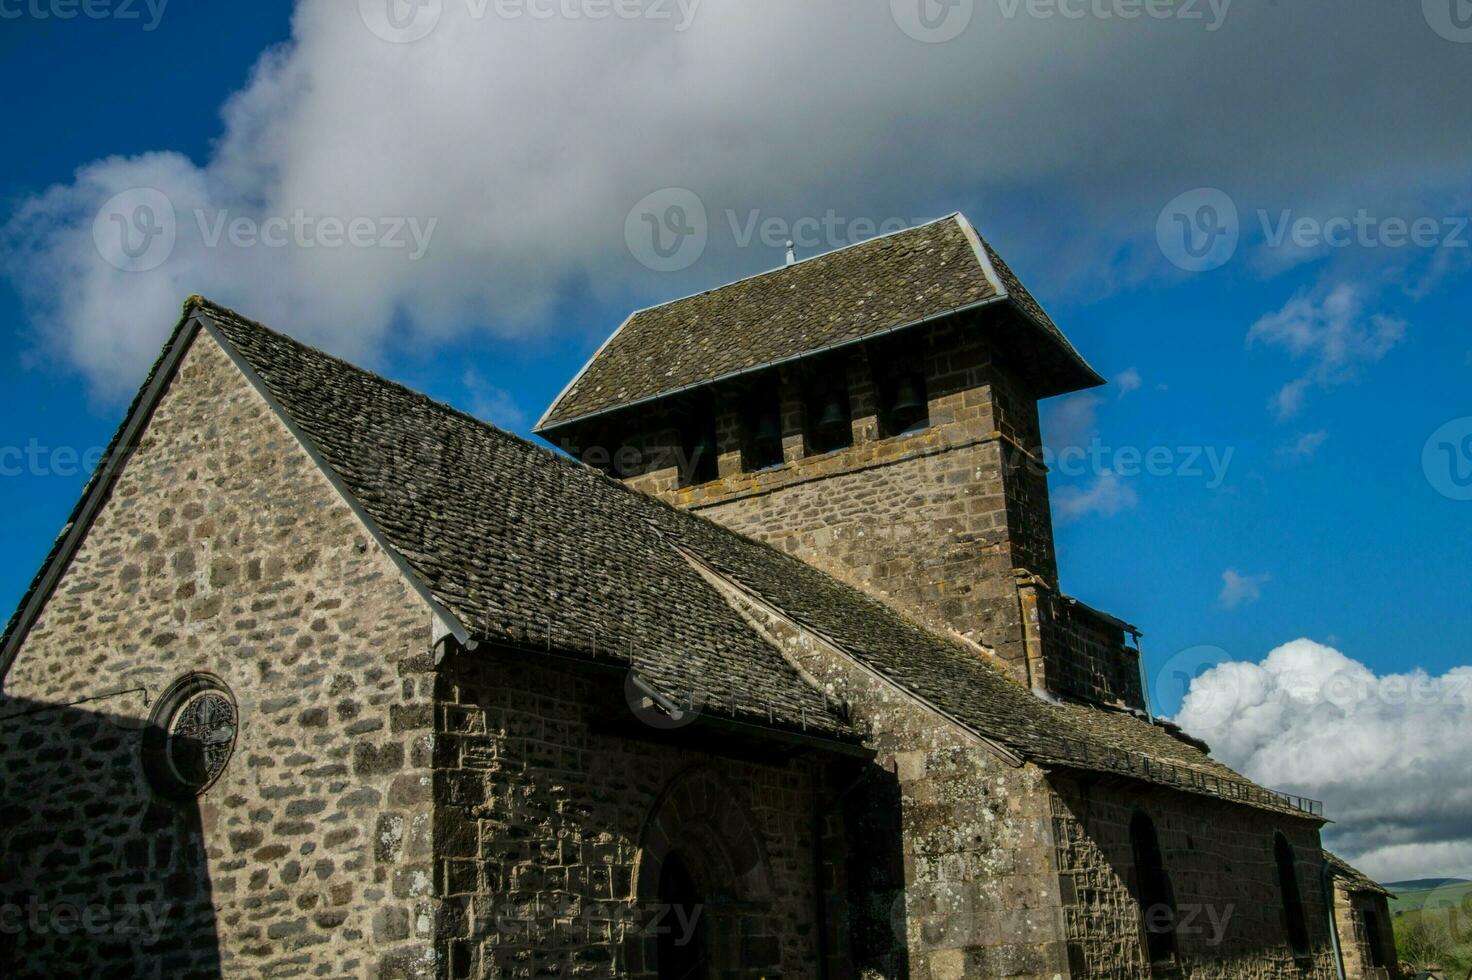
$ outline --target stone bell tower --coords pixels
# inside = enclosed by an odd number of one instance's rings
[[[1056,696],[1143,707],[1138,651],[1125,641],[1133,629],[1060,594],[1038,417],[1038,400],[1103,383],[963,216],[955,216],[830,253],[632,315],[549,409],[537,431],[567,451],[646,492],[780,548],[884,598],[930,625],[951,629],[991,649],[1018,681]]]

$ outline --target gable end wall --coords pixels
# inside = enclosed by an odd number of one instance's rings
[[[13,661],[0,703],[0,812],[0,898],[23,907],[51,909],[7,939],[10,975],[155,974],[394,976],[425,974],[433,968],[430,817],[431,613],[278,417],[208,333],[199,333],[98,517]],[[153,702],[173,681],[194,670],[223,678],[239,705],[235,752],[219,780],[192,805],[158,800],[142,774],[142,731],[151,709],[137,693],[62,708],[81,699],[141,686]],[[62,904],[93,913],[93,928],[63,930],[53,919]]]

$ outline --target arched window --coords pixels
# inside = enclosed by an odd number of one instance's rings
[[[1275,835],[1274,851],[1280,890],[1284,907],[1286,924],[1290,947],[1296,956],[1307,956],[1310,952],[1308,932],[1298,881],[1294,851],[1285,836],[1280,832]]]
[[[1175,929],[1177,915],[1171,887],[1164,865],[1154,822],[1143,812],[1138,812],[1131,821],[1130,832],[1134,863],[1134,896],[1140,908],[1146,937],[1148,955],[1152,965],[1173,962],[1177,953]]]

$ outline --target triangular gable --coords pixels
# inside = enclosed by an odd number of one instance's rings
[[[169,390],[184,359],[201,332],[208,333],[294,437],[363,526],[435,616],[437,630],[468,644],[471,638],[459,620],[434,597],[315,448],[212,319],[207,301],[195,295],[186,302],[182,315],[144,381],[47,556],[0,637],[0,685],[31,628],[40,617],[99,514],[110,499],[117,481],[128,464],[157,408]]]

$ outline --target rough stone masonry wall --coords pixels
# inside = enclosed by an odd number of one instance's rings
[[[1151,975],[1146,961],[1139,912],[1129,886],[1133,860],[1129,827],[1136,810],[1143,810],[1154,822],[1178,911],[1177,944],[1185,976],[1196,978],[1331,980],[1336,974],[1320,877],[1320,845],[1317,827],[1311,822],[1193,795],[1140,785],[1107,785],[1077,777],[1054,777],[1053,832],[1061,875],[1072,977],[1146,978]],[[1312,959],[1300,964],[1290,949],[1274,854],[1274,834],[1282,831],[1296,852],[1299,887],[1312,948]]]
[[[842,653],[708,572],[711,582],[819,688],[850,703],[854,719],[866,729],[877,755],[863,780],[855,780],[846,796],[856,965],[866,978],[948,980],[1005,977],[1057,978],[1068,974],[1046,780],[1037,766],[1011,764],[981,740],[908,693],[864,669]],[[897,868],[884,857],[897,846]]]
[[[151,711],[137,694],[0,721],[3,798],[0,805],[0,894],[20,905],[69,903],[134,921],[130,929],[59,930],[51,911],[10,937],[17,963],[6,976],[104,975],[178,977],[397,976],[428,969],[433,911],[430,893],[430,615],[290,434],[209,337],[201,333],[46,610],[19,651],[4,685],[0,716],[141,686],[154,698],[188,671],[207,671],[226,681],[239,705],[235,753],[218,781],[194,804],[179,806],[157,799],[143,776],[141,728]],[[144,914],[157,917],[158,931],[136,926]]]
[[[1342,879],[1335,879],[1335,917],[1339,933],[1346,977],[1350,980],[1371,980],[1399,977],[1392,922],[1386,897],[1375,892],[1363,891],[1350,892]],[[1370,932],[1373,928],[1377,933],[1378,944],[1387,961],[1384,967],[1375,968],[1371,948],[1372,938]]]
[[[661,838],[680,835],[681,820],[706,825],[711,818],[738,865],[757,860],[737,894],[723,897],[753,904],[736,945],[712,950],[725,978],[818,978],[820,970],[817,798],[822,774],[800,754],[787,763],[746,760],[716,752],[692,727],[666,731],[643,727],[630,715],[621,676],[587,675],[484,649],[458,653],[446,662],[436,712],[436,871],[444,897],[442,953],[449,977],[641,977],[653,966],[639,951],[641,930],[680,926],[671,912],[657,922],[649,905],[657,896],[639,892],[641,863],[650,861],[648,827],[664,794],[679,784],[703,787],[691,800],[679,796],[663,823]]]
[[[1075,629],[1077,617],[1066,613],[1058,585],[1047,483],[1035,395],[997,357],[988,341],[985,313],[775,370],[753,389],[767,397],[780,391],[784,463],[754,472],[746,463],[751,393],[738,382],[712,388],[706,407],[650,408],[636,417],[611,420],[601,434],[590,428],[569,449],[596,465],[610,466],[634,487],[794,554],[836,576],[880,593],[932,626],[957,630],[998,652],[1018,679],[1065,696],[1141,705],[1138,663],[1118,628],[1105,628],[1101,646],[1095,629]],[[930,425],[922,431],[882,439],[875,373],[895,364],[911,364],[925,376]],[[853,446],[820,455],[809,451],[804,396],[838,375],[847,383]],[[677,448],[683,419],[714,407],[719,479],[688,486],[689,463]],[[1019,572],[1029,598],[1019,597]]]

